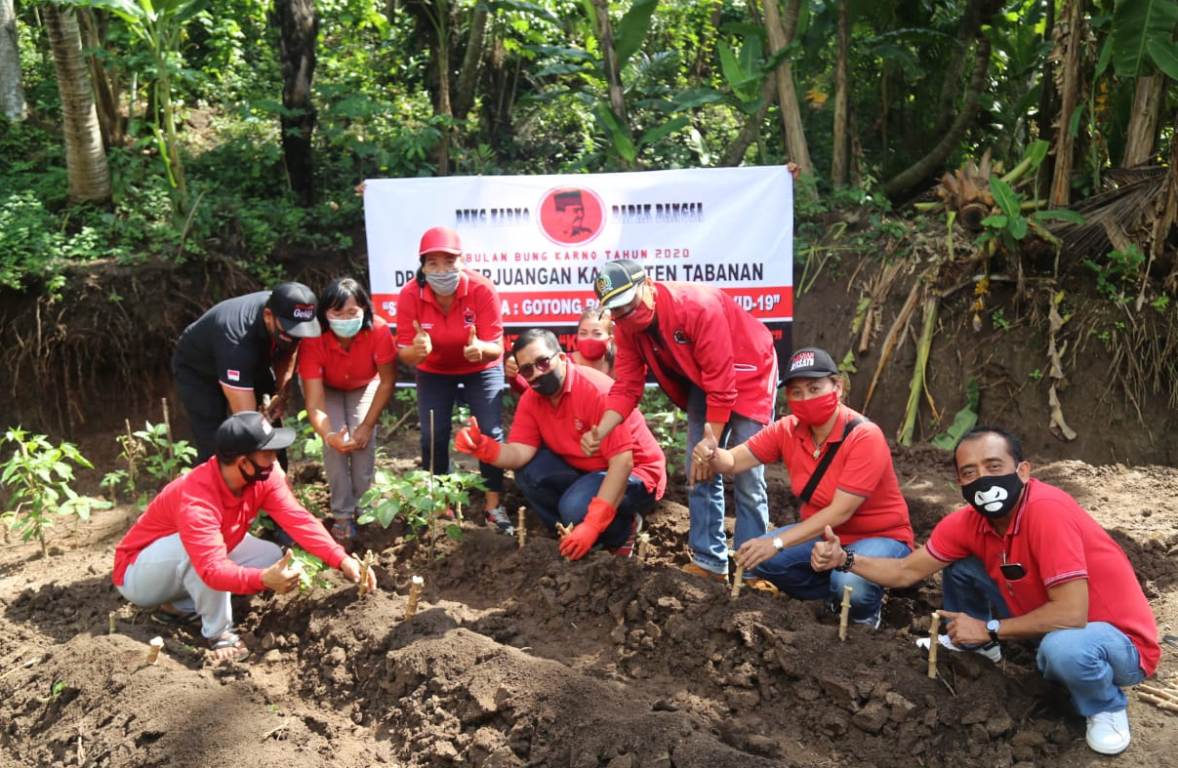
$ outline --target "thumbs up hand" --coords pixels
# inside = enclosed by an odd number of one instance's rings
[[[455,436],[455,447],[458,451],[475,457],[484,463],[493,464],[499,456],[501,449],[501,444],[491,436],[481,433],[476,418],[471,416],[468,421],[468,426],[460,429]]]
[[[712,464],[718,448],[718,439],[710,422],[705,424],[702,438],[693,449],[691,457],[690,479],[692,483],[699,482],[708,482],[716,474]]]
[[[594,425],[590,430],[583,433],[581,439],[581,449],[586,456],[591,456],[599,450],[601,442],[601,438],[599,432],[599,425]]]
[[[463,353],[466,360],[470,362],[481,362],[483,355],[483,350],[481,342],[477,339],[477,330],[475,326],[471,324],[467,341],[463,349]]]
[[[413,324],[415,331],[415,335],[413,341],[413,348],[416,355],[421,359],[427,358],[432,351],[432,340],[428,333],[421,326],[419,322],[415,320]]]
[[[823,531],[823,539],[815,544],[811,551],[811,566],[814,571],[819,572],[829,571],[843,564],[846,558],[846,553],[841,546],[840,540],[828,524]]]

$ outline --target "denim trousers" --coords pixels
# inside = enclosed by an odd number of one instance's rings
[[[530,462],[515,473],[515,482],[542,523],[553,531],[557,522],[566,525],[580,523],[585,517],[589,503],[598,492],[601,483],[606,475],[605,471],[585,472],[572,467],[556,454],[542,447]],[[655,503],[654,496],[637,476],[631,474],[614,519],[598,538],[598,545],[612,550],[625,543],[630,533],[634,515],[648,513]]]
[[[496,365],[482,371],[458,375],[429,373],[418,369],[416,374],[418,414],[421,427],[421,444],[422,468],[428,471],[432,466],[434,474],[448,474],[450,470],[450,448],[452,413],[456,401],[464,401],[478,422],[481,432],[502,443],[504,438],[501,420],[504,379],[502,366]],[[503,470],[480,461],[480,473],[490,491],[501,492],[503,488]],[[430,411],[433,410],[433,433],[431,442],[430,423]]]
[[[784,548],[754,569],[754,575],[767,579],[783,592],[797,599],[825,599],[834,604],[841,603],[843,590],[848,585],[852,587],[850,617],[855,623],[874,624],[881,608],[884,588],[853,573],[836,571],[816,572],[810,566],[812,548],[821,538],[816,538]],[[845,546],[846,551],[867,557],[904,558],[912,550],[904,543],[890,538],[876,537],[859,540]],[[771,535],[779,535],[798,525],[794,524],[774,530]]]
[[[1126,709],[1127,699],[1121,688],[1140,683],[1144,678],[1137,649],[1125,634],[1108,622],[1090,622],[1083,628],[1054,630],[1043,636],[1036,657],[1037,667],[1046,679],[1062,684],[1068,689],[1077,712],[1086,717],[1103,712]],[[1010,618],[1011,614],[999,588],[978,558],[970,557],[953,563],[945,569],[943,577],[944,604],[947,610],[961,612],[981,620]]]
[[[690,521],[689,544],[694,562],[705,570],[722,574],[727,572],[728,544],[724,528],[725,508],[723,477],[717,474],[712,480],[688,487]],[[734,476],[735,517],[734,540],[736,549],[747,540],[763,535],[768,528],[768,500],[763,466],[759,465]],[[692,450],[702,438],[706,422],[706,393],[697,387],[691,387],[687,410],[687,441],[684,467],[690,467]],[[746,441],[766,426],[751,419],[732,413],[720,441],[721,447],[734,447]]]

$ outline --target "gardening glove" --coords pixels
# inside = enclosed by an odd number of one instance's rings
[[[472,416],[468,421],[469,426],[459,430],[455,437],[455,446],[458,451],[473,456],[483,463],[493,464],[499,456],[501,449],[500,443],[493,438],[480,432],[476,418]]]
[[[560,553],[571,560],[577,560],[585,556],[592,548],[601,534],[612,522],[616,515],[616,507],[600,497],[594,496],[589,503],[587,514],[583,520],[575,526],[572,532],[562,538],[559,547]]]

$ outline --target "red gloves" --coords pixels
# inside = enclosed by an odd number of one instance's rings
[[[573,532],[565,536],[561,541],[559,547],[560,553],[571,560],[577,560],[583,557],[590,551],[600,535],[612,522],[616,515],[616,508],[604,499],[595,496],[591,499],[585,518],[575,526]]]
[[[501,444],[490,436],[484,435],[480,432],[476,418],[472,416],[468,421],[469,426],[459,430],[455,437],[455,447],[459,451],[473,456],[483,463],[493,464],[499,456],[501,449]]]

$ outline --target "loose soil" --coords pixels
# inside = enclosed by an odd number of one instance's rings
[[[173,766],[610,766],[769,766],[1086,767],[1104,762],[1084,746],[1082,719],[1071,712],[1063,690],[1044,682],[1033,668],[1033,646],[1008,643],[1006,661],[996,666],[974,655],[942,654],[941,679],[928,679],[925,656],[915,646],[941,596],[937,581],[890,595],[879,632],[852,626],[845,644],[837,641],[837,619],[818,605],[746,591],[733,601],[725,587],[683,575],[688,514],[677,491],[648,518],[654,547],[645,563],[597,553],[571,565],[559,557],[554,539],[532,526],[526,547],[468,521],[462,540],[429,546],[379,529],[363,531],[362,546],[378,552],[381,592],[360,600],[350,584],[298,597],[256,596],[236,600],[236,616],[254,655],[245,663],[216,669],[205,665],[198,632],[154,623],[122,601],[108,580],[114,545],[136,513],[126,506],[100,514],[88,525],[54,530],[50,557],[41,560],[37,545],[14,544],[0,551],[0,765]],[[1061,460],[1037,468],[1038,476],[1073,493],[1125,546],[1166,634],[1178,627],[1178,469],[1092,465]],[[898,449],[895,462],[920,540],[959,501],[941,451]],[[1157,768],[1171,766],[1178,743],[1178,719],[1129,696],[1134,741],[1121,764]],[[775,520],[790,520],[794,506],[783,471],[773,467],[769,482]],[[410,467],[416,432],[407,431],[389,446],[394,468]],[[415,618],[403,620],[410,575],[423,575],[426,586]],[[1158,680],[1178,686],[1174,648],[1167,647]],[[147,640],[162,634],[166,647],[157,665],[146,665]]]

